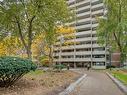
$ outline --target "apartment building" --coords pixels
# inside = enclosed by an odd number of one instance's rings
[[[54,56],[55,60],[54,61],[55,63],[70,64],[70,66],[77,67],[82,67],[88,64],[90,64],[92,68],[97,69],[104,69],[106,68],[106,64],[109,62],[107,58],[107,51],[105,47],[100,46],[97,42],[98,37],[97,39],[96,31],[98,24],[96,17],[102,17],[104,14],[104,5],[102,0],[67,0],[67,2],[69,6],[69,8],[73,9],[75,13],[75,19],[73,22],[69,23],[70,26],[75,28],[75,34],[74,32],[75,37],[71,39],[67,39],[70,41],[74,41],[76,43],[66,46],[64,46],[62,42],[59,40],[61,39],[60,37],[58,42],[57,42],[55,47],[54,50]],[[64,39],[63,37],[62,39]]]

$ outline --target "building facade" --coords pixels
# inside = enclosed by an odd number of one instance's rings
[[[104,5],[102,0],[67,0],[67,2],[69,6],[72,10],[74,10],[75,15],[75,19],[73,22],[69,23],[70,26],[75,28],[75,34],[74,32],[75,37],[71,39],[67,39],[70,41],[74,41],[76,43],[66,46],[64,46],[62,42],[59,40],[54,48],[54,56],[55,60],[54,61],[55,63],[70,64],[70,66],[76,67],[85,66],[88,64],[90,64],[92,68],[97,69],[104,69],[106,68],[106,64],[109,62],[107,56],[107,51],[105,47],[100,46],[97,42],[97,36],[96,31],[98,24],[96,17],[102,17],[104,14]]]

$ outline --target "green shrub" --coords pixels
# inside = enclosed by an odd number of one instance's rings
[[[33,65],[33,62],[27,59],[17,58],[19,57],[15,57],[3,56],[5,57],[0,57],[0,87],[7,87],[13,84],[20,79],[24,75],[32,70],[34,71],[37,67],[34,63]]]
[[[66,68],[66,66],[62,64],[58,64],[60,65],[56,65],[55,64],[54,69],[61,70],[65,68]]]
[[[40,64],[41,65],[45,67],[49,67],[50,66],[49,57],[45,56],[42,56],[39,58]]]

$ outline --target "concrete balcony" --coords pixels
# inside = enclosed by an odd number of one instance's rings
[[[91,24],[85,24],[87,25],[76,26],[76,29],[83,29],[91,27]]]
[[[76,49],[89,48],[93,45],[89,44],[85,44],[83,45],[76,45],[75,47]]]
[[[64,50],[72,49],[76,48],[76,49],[89,48],[94,48],[103,47],[98,44],[84,44],[82,45],[77,45],[73,46],[75,45],[62,46],[63,47],[60,49]],[[55,48],[54,49],[54,50],[58,50],[61,48],[57,47]]]
[[[92,22],[95,22],[97,19],[96,18],[92,18]],[[101,16],[100,15],[100,17],[101,17]]]
[[[91,8],[90,7],[90,5],[83,7],[77,9],[76,12],[81,11],[87,9]]]
[[[98,39],[98,37],[92,37],[93,42],[94,41],[97,41]]]
[[[54,61],[57,62],[74,62],[74,58],[63,58],[59,59],[55,59]]]
[[[97,18],[92,18],[93,23],[95,21],[97,21]],[[105,16],[99,16],[99,18],[103,18]]]
[[[92,24],[92,27],[98,27],[99,24],[97,22],[96,24]]]
[[[83,45],[78,45],[74,46],[74,45],[67,46],[63,46],[62,49],[63,50],[68,50],[69,49],[70,50],[75,48],[78,49],[82,48],[80,49],[85,48],[90,48],[92,45],[90,44],[87,44]],[[60,48],[55,48],[55,50],[58,50]],[[95,46],[97,47],[97,45],[94,45]],[[99,47],[99,46],[98,45],[98,47]]]
[[[75,52],[67,52],[65,53],[65,52],[61,54],[63,55],[75,55]]]
[[[96,31],[92,31],[92,34],[96,34]]]
[[[90,51],[84,51],[80,52],[82,51],[78,52],[78,51],[74,54],[79,55],[91,55],[92,52]]]
[[[62,50],[70,49],[74,49],[76,47],[73,45],[69,45],[71,46],[62,46]]]
[[[69,8],[73,8],[77,6],[74,6],[77,4],[73,4],[69,6]]]
[[[78,38],[74,41],[79,42],[91,41],[92,37],[87,37],[85,38]]]
[[[92,3],[99,1],[100,0],[92,0]]]
[[[84,1],[77,3],[76,6],[78,6],[82,4],[84,4],[90,2],[90,0],[84,0]]]
[[[60,61],[61,62],[86,62],[91,61],[91,58],[63,58],[59,59],[56,59],[53,61],[58,62]]]
[[[79,6],[86,3],[90,2],[90,0],[84,0],[84,1],[77,3],[74,5],[70,6],[70,7]]]
[[[101,54],[99,55],[104,54],[107,52],[103,51],[92,51],[94,52],[88,51],[83,51],[81,52],[82,51],[74,53],[77,55],[92,55],[90,54],[94,55]]]
[[[77,20],[77,23],[81,23],[91,21],[91,18],[87,18],[83,19]]]
[[[83,35],[91,34],[93,32],[89,31],[85,31],[83,32],[76,32],[75,36],[76,34],[76,36]]]
[[[92,39],[95,40],[96,38],[97,37],[93,38],[91,37],[88,37],[84,38],[80,38],[68,40],[68,42],[78,42],[81,43],[79,42],[91,41]]]
[[[105,5],[102,3],[92,6],[92,9],[102,7]]]
[[[62,56],[71,55],[75,55],[75,52],[62,52],[61,54]]]
[[[75,2],[75,0],[70,0],[66,2],[69,4],[73,2]]]
[[[105,58],[92,58],[93,61],[98,62],[105,62]]]
[[[107,53],[104,51],[93,51],[92,54],[94,55],[99,54],[99,55]]]
[[[92,47],[94,48],[103,47],[98,44],[92,44]]]
[[[96,15],[104,12],[104,10],[103,9],[96,11],[92,12],[92,15]]]
[[[95,55],[99,55],[97,54],[101,55],[107,53],[104,51],[92,51],[94,52],[88,51],[82,51],[78,52],[79,51],[75,52],[63,52],[61,53],[62,57],[64,54],[64,56],[69,55],[92,55],[90,54]],[[55,56],[59,56],[60,53],[58,52],[53,54]]]
[[[79,17],[89,15],[90,15],[90,11],[87,12],[81,13],[80,13],[75,16]]]
[[[75,58],[75,62],[87,62],[91,61],[91,58]]]

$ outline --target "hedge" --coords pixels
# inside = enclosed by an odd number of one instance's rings
[[[24,76],[22,75],[24,75],[32,70],[34,70],[32,71],[36,70],[37,67],[31,60],[19,58],[17,57],[3,56],[4,57],[0,57],[0,87],[8,87],[12,85],[21,78]]]

